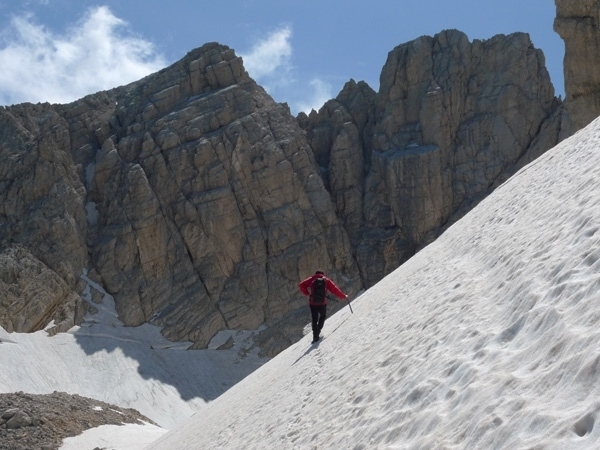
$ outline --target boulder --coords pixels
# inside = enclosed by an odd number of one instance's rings
[[[6,421],[5,426],[8,429],[17,429],[26,427],[31,426],[33,422],[31,418],[23,410],[18,410]]]

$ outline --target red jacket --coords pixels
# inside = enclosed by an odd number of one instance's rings
[[[311,291],[312,283],[315,278],[324,277],[326,280],[326,291],[333,293],[337,297],[341,299],[346,299],[347,295],[332,281],[328,278],[323,275],[319,274],[315,274],[310,277],[302,281],[299,285],[300,291],[305,295],[309,296],[309,305],[315,305],[312,299],[312,293]],[[327,304],[327,298],[326,296],[324,304]]]

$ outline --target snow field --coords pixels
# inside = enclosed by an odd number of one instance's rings
[[[252,348],[252,332],[223,332],[215,337],[216,342],[232,335],[237,343],[231,350],[186,350],[191,343],[171,343],[160,334],[160,328],[149,324],[138,327],[124,327],[117,317],[112,297],[84,275],[88,285],[85,297],[90,302],[91,289],[96,289],[104,294],[102,303],[92,305],[99,310],[97,314],[89,314],[81,326],[51,337],[44,331],[28,334],[8,333],[0,327],[0,392],[13,392],[22,391],[35,394],[43,394],[58,391],[85,396],[128,408],[134,408],[165,429],[171,428],[205,407],[206,404],[267,360],[258,357],[258,348]]]

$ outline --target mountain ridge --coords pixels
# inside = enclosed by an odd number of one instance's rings
[[[266,354],[273,355],[302,336],[304,299],[297,294],[297,281],[321,266],[347,291],[356,294],[402,264],[513,172],[558,142],[562,104],[555,97],[541,54],[522,33],[471,42],[460,31],[448,30],[429,38],[420,38],[394,48],[383,69],[380,93],[374,93],[365,85],[351,82],[318,112],[294,118],[285,104],[277,104],[247,75],[241,59],[229,47],[213,42],[191,52],[179,62],[139,81],[65,105],[18,105],[1,110],[4,135],[13,136],[0,146],[0,157],[6,162],[0,198],[6,206],[0,224],[6,263],[0,273],[19,273],[24,269],[9,256],[18,245],[47,272],[57,274],[71,289],[46,301],[30,297],[13,277],[0,277],[3,292],[13,291],[24,315],[36,315],[30,327],[14,322],[6,301],[0,309],[0,324],[10,331],[36,331],[54,319],[56,333],[79,323],[86,306],[76,297],[85,284],[79,278],[84,269],[114,297],[120,317],[129,327],[148,322],[161,326],[169,339],[193,342],[202,349],[219,330],[267,328],[258,339]]]

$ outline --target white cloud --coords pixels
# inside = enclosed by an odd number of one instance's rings
[[[332,86],[328,83],[322,80],[315,78],[310,81],[309,85],[312,92],[308,100],[299,101],[296,106],[291,109],[304,112],[308,114],[313,109],[317,111],[324,105],[324,103],[333,98],[332,90]]]
[[[34,23],[33,16],[20,16],[12,19],[9,28],[3,31],[0,46],[0,104],[11,104],[25,102],[39,102],[66,103],[98,91],[108,89],[137,80],[164,67],[166,63],[163,57],[156,52],[152,43],[133,35],[128,29],[127,23],[113,15],[109,8],[103,6],[90,9],[80,22],[61,35],[54,34],[41,25]]]
[[[244,65],[250,76],[254,79],[278,101],[288,101],[293,114],[303,111],[308,113],[313,109],[317,110],[327,101],[332,98],[332,86],[320,79],[314,78],[308,83],[299,82],[296,74],[297,68],[292,65],[293,48],[291,43],[292,31],[291,26],[283,26],[268,34],[266,38],[257,42],[248,53],[241,54],[244,61]],[[294,97],[303,99],[296,101]]]
[[[290,64],[292,53],[292,47],[290,41],[293,32],[289,26],[284,26],[269,34],[266,39],[260,41],[253,47],[249,53],[242,55],[244,66],[250,75],[256,80],[267,79],[275,77],[282,81],[286,79],[282,75],[283,72],[288,72],[291,68]]]

